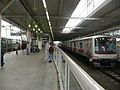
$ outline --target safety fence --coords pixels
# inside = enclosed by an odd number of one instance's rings
[[[56,47],[56,49],[54,53],[55,62],[55,66],[56,65],[59,77],[60,86],[60,90],[106,90],[101,86],[93,79],[78,65],[67,55],[58,47]]]
[[[117,50],[118,61],[120,62],[120,47],[117,47],[116,51]]]

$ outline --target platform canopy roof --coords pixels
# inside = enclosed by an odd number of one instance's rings
[[[44,3],[43,5],[44,0],[0,0],[0,10],[2,17],[2,19],[7,21],[17,26],[26,31],[26,30],[30,30],[33,31],[38,30],[37,33],[39,32],[44,35],[50,34],[52,38],[57,41],[63,41],[67,40],[81,36],[87,36],[95,34],[102,32],[108,32],[112,30],[119,29],[120,21],[120,0],[105,0],[110,2],[106,4],[107,5],[102,4],[102,8],[99,7],[99,8],[95,10],[92,14],[88,15],[88,17],[87,18],[83,17],[74,17],[72,18],[70,17],[72,13],[76,7],[80,0],[45,0],[46,2],[46,7],[47,7],[46,9]],[[72,28],[70,27],[65,27],[66,24],[69,19],[84,19],[78,26],[69,33],[61,33],[64,28]],[[49,17],[47,17],[46,15],[46,11],[48,11]],[[85,0],[88,1],[93,1],[91,0]],[[49,22],[50,20],[50,24]],[[36,25],[37,23],[37,27]]]

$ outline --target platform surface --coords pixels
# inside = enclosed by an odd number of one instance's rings
[[[35,53],[28,55],[27,55],[21,51],[20,50],[18,55],[17,55],[13,52],[5,54],[5,68],[1,69],[0,70],[0,90],[58,90],[58,83],[57,76],[54,64],[53,62],[49,63],[48,62],[48,61],[44,59],[45,57],[45,55],[44,50],[41,50],[40,53]]]

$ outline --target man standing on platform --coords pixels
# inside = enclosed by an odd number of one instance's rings
[[[49,63],[53,61],[53,56],[54,48],[53,43],[50,43],[48,49],[48,54],[49,52],[48,59]]]
[[[16,42],[15,49],[16,50],[16,54],[18,54],[18,50],[19,46],[18,42]]]
[[[3,43],[1,41],[1,67],[3,67],[5,63],[4,62],[4,57],[5,49]]]

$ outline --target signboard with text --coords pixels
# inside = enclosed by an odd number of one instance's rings
[[[19,33],[11,33],[11,36],[21,36],[21,33],[17,32]]]

